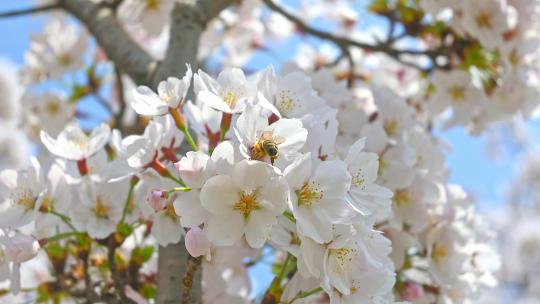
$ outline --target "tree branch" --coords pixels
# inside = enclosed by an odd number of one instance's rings
[[[214,18],[218,16],[220,12],[229,6],[237,2],[239,0],[200,0],[194,5],[193,1],[185,0],[181,0],[175,6],[172,13],[169,47],[166,53],[164,60],[159,64],[154,77],[153,84],[155,88],[159,82],[173,75],[178,77],[183,76],[186,70],[185,64],[190,63],[193,70],[197,70],[197,61],[196,61],[200,35],[205,30],[208,23]]]
[[[196,303],[200,302],[201,284],[200,285],[201,277],[201,265],[202,261],[200,257],[196,258],[188,256],[187,264],[185,273],[183,279],[183,287],[182,304]],[[199,298],[198,302],[192,301],[192,298]],[[196,285],[194,286],[194,282]]]
[[[236,2],[235,0],[200,0],[196,2],[188,0],[179,0],[172,12],[169,46],[164,59],[157,68],[153,80],[153,88],[157,87],[160,81],[170,76],[182,77],[186,70],[186,63],[191,65],[193,70],[197,70],[197,55],[200,37],[209,22],[218,15],[224,9]],[[201,303],[201,270],[200,263],[192,263],[183,242],[164,247],[160,246],[158,258],[157,293],[156,304]],[[186,276],[191,279],[189,284],[185,284],[184,280]],[[185,295],[189,299],[182,299]]]
[[[316,29],[317,28],[312,27],[296,16],[277,4],[272,0],[263,0],[264,3],[272,10],[282,15],[297,26],[298,29],[304,32],[324,40],[327,40],[334,43],[341,49],[352,46],[357,47],[374,52],[382,52],[396,59],[401,62],[403,62],[400,57],[402,55],[424,55],[433,59],[440,54],[439,50],[411,50],[405,49],[403,50],[391,48],[391,44],[382,43],[384,44],[370,44],[354,40]],[[415,66],[417,68],[422,69],[421,67]],[[407,62],[408,66],[412,64]]]
[[[126,101],[124,91],[124,84],[122,78],[122,73],[121,71],[117,65],[115,65],[115,75],[116,87],[117,99],[119,106],[118,112],[114,114],[115,125],[117,129],[118,128],[123,129],[123,120],[126,108]]]
[[[135,81],[138,85],[152,85],[152,76],[158,63],[153,58],[138,45],[134,42],[117,19],[114,9],[106,6],[101,6],[90,1],[86,0],[59,0],[59,6],[81,21],[93,35],[99,44],[105,51],[110,59]]]
[[[25,9],[23,9],[0,13],[0,18],[4,18],[21,16],[38,13],[45,12],[52,10],[59,9],[60,5],[57,3],[54,3],[45,5],[42,6]]]

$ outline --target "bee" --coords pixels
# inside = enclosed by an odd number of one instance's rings
[[[281,143],[285,142],[285,138],[278,136],[274,136],[271,131],[264,131],[261,135],[256,144],[252,147],[251,152],[252,159],[260,159],[266,156],[270,158],[271,163],[273,166],[275,161],[279,155],[279,151],[278,147]]]

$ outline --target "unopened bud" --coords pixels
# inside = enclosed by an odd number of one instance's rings
[[[149,204],[156,212],[164,209],[165,207],[167,197],[168,199],[168,194],[166,191],[160,190],[152,190],[147,200]]]
[[[185,244],[186,248],[190,255],[194,257],[198,257],[203,255],[207,255],[210,251],[211,244],[206,235],[205,232],[198,227],[193,227],[186,233],[185,240]]]

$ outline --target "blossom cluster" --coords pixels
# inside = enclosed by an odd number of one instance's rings
[[[478,296],[481,286],[493,286],[496,282],[493,275],[501,265],[493,248],[489,244],[494,236],[486,221],[475,212],[473,202],[460,186],[449,184],[442,144],[429,131],[429,126],[415,118],[416,112],[404,99],[383,86],[366,87],[356,92],[356,97],[341,84],[331,79],[328,71],[320,70],[312,74],[315,89],[323,96],[331,96],[335,107],[339,109],[338,116],[339,129],[336,147],[344,147],[356,137],[366,137],[366,151],[375,153],[379,156],[378,183],[394,192],[391,210],[382,210],[370,204],[365,212],[376,214],[378,228],[392,241],[392,258],[396,267],[397,281],[394,290],[398,298],[418,302],[436,302],[463,303]]]
[[[454,39],[469,39],[468,45],[464,47],[462,58],[451,64],[460,68],[449,71],[441,71],[435,72],[431,81],[433,89],[428,94],[428,111],[433,115],[439,114],[449,107],[453,111],[445,120],[446,126],[459,125],[468,126],[472,131],[477,133],[486,127],[489,123],[506,119],[517,113],[525,117],[536,115],[535,110],[538,106],[539,84],[538,64],[540,59],[538,49],[538,19],[535,14],[540,7],[538,1],[502,0],[483,0],[471,5],[466,1],[438,1],[426,0],[419,3],[434,18],[448,23]],[[477,60],[472,59],[476,56]]]
[[[486,243],[490,235],[461,190],[447,184],[443,153],[434,139],[413,117],[413,112],[401,98],[381,88],[364,88],[363,99],[355,97],[342,82],[336,81],[327,69],[309,76],[292,66],[287,67],[277,76],[271,67],[247,78],[240,69],[224,69],[216,79],[200,70],[193,76],[189,66],[183,79],[171,77],[160,83],[156,92],[143,85],[132,91],[132,109],[150,119],[142,135],[124,136],[104,123],[87,134],[76,124],[69,124],[55,137],[41,130],[41,142],[52,156],[41,165],[34,159],[26,171],[5,170],[2,175],[17,177],[4,180],[2,227],[9,233],[31,225],[34,238],[45,239],[64,234],[85,234],[96,240],[116,239],[120,245],[142,225],[161,246],[178,242],[183,238],[187,249],[194,257],[205,256],[203,283],[207,291],[204,295],[209,302],[216,297],[236,302],[249,301],[249,285],[232,291],[228,269],[234,268],[238,280],[246,279],[245,257],[257,261],[263,247],[270,246],[286,255],[281,267],[286,271],[266,294],[285,302],[301,299],[310,302],[325,292],[332,303],[385,303],[397,298],[414,301],[424,299],[471,298],[481,286],[491,284],[494,264],[484,265],[475,258],[493,255]],[[192,102],[186,98],[191,86],[196,97]],[[221,281],[222,290],[215,290],[216,280]]]

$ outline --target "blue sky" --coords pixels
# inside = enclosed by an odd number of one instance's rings
[[[449,131],[439,132],[440,136],[452,146],[452,151],[447,152],[447,161],[451,171],[450,181],[462,185],[482,202],[481,206],[483,210],[489,210],[496,206],[500,206],[503,194],[503,185],[511,176],[516,155],[509,155],[500,161],[495,162],[486,157],[485,148],[486,150],[485,139],[468,136],[462,128],[456,128]],[[23,53],[28,46],[31,33],[41,31],[45,20],[40,17],[30,16],[0,19],[0,37],[3,37],[0,47],[0,58],[7,59],[17,65],[23,64]],[[17,8],[25,8],[35,4],[29,0],[7,1],[0,1],[0,12],[7,11]],[[267,266],[263,265],[257,269],[253,270],[252,274],[257,278],[255,288],[259,289],[271,280],[270,276],[262,271]],[[275,58],[262,53],[253,60],[253,66],[264,66],[276,62]],[[295,39],[279,48],[286,54],[291,54],[295,43]],[[95,103],[88,102],[87,108],[92,111],[101,111]]]

